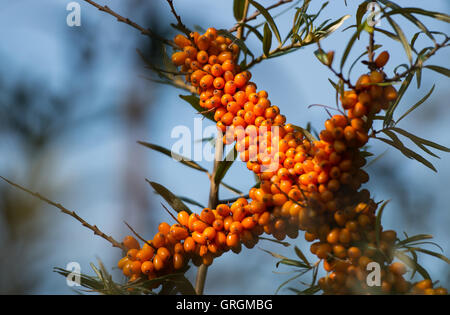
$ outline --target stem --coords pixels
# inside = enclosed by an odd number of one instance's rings
[[[237,23],[230,29],[229,28],[229,32],[233,32],[237,30],[244,23],[255,19],[262,13],[257,10],[251,15],[247,18],[245,13],[243,20]],[[280,1],[274,4],[267,7],[266,6],[266,10],[269,10],[277,7],[282,5],[294,1],[292,0],[280,0]]]
[[[99,236],[111,243],[113,247],[119,248],[125,251],[128,251],[128,248],[125,247],[124,244],[117,241],[112,237],[107,235],[100,230],[96,225],[92,225],[88,223],[77,214],[73,211],[69,210],[58,203],[54,202],[38,193],[32,191],[1,176],[0,178],[9,184],[51,205],[59,209],[63,213],[73,217],[78,221],[85,227],[89,229],[94,232],[94,234]]]
[[[212,173],[210,177],[210,189],[208,207],[211,209],[215,209],[219,201],[218,196],[219,189],[219,185],[215,181],[215,177],[219,164],[222,160],[223,156],[223,140],[220,132],[216,137],[215,155],[215,159]],[[197,272],[195,290],[198,295],[203,295],[204,288],[208,267],[208,266],[203,264],[198,268]]]
[[[103,6],[99,4],[92,0],[83,0],[86,2],[95,7],[99,10],[115,17],[118,21],[129,25],[138,30],[143,34],[150,37],[160,41],[165,44],[166,44],[175,48],[177,48],[177,46],[172,42],[156,34],[151,30],[147,28],[145,28],[138,24],[132,21],[131,20],[120,15],[105,5]]]

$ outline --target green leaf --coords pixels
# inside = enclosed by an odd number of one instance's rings
[[[440,66],[432,65],[427,65],[423,67],[433,70],[448,77],[450,77],[450,69],[445,68]]]
[[[396,128],[390,128],[393,130],[412,140],[415,143],[420,143],[433,148],[446,152],[450,152],[450,148],[443,146],[428,140],[422,138],[412,134],[400,128],[394,127]]]
[[[300,249],[296,246],[295,245],[294,249],[296,253],[296,254],[306,265],[310,266],[310,264],[306,257]]]
[[[245,4],[245,0],[234,0],[233,7],[233,11],[235,19],[239,22],[241,21],[243,17]]]
[[[264,24],[264,28],[263,47],[263,51],[264,55],[268,56],[269,54],[272,43],[272,33],[267,23]]]
[[[349,18],[350,18],[350,15],[346,15],[327,25],[321,29],[321,31],[325,31],[327,36],[338,29],[340,27],[341,27],[344,22]]]
[[[417,8],[407,8],[401,7],[403,8],[394,9],[388,12],[387,14],[391,15],[398,14],[405,15],[405,13],[411,13],[428,16],[445,22],[450,23],[450,16],[444,13],[429,11],[423,9]]]
[[[374,27],[374,31],[377,32],[381,33],[385,35],[393,40],[400,42],[401,42],[400,38],[395,34],[386,30]]]
[[[365,14],[367,11],[367,6],[369,2],[370,1],[365,1],[359,5],[357,10],[356,17],[356,26],[358,27],[361,25],[362,19]]]
[[[376,218],[376,241],[378,247],[380,242],[381,223],[382,216],[385,206],[391,201],[389,200],[388,200],[383,203],[378,211]]]
[[[404,80],[398,92],[398,95],[396,100],[389,107],[386,113],[385,118],[383,125],[385,127],[391,124],[393,115],[395,110],[398,105],[404,94],[408,88],[414,75],[414,73],[409,73],[405,79]]]
[[[190,198],[182,196],[177,196],[179,199],[190,204],[195,205],[203,209],[203,208],[207,208],[205,206],[194,200]]]
[[[410,237],[408,237],[405,239],[397,242],[396,246],[398,247],[401,246],[406,245],[410,243],[425,240],[434,238],[432,237],[434,236],[427,234],[420,234]]]
[[[172,151],[161,146],[154,144],[142,141],[138,141],[137,143],[156,151],[161,153],[176,160],[177,161],[189,167],[197,170],[203,172],[207,172],[207,170],[195,162]]]
[[[307,130],[299,126],[293,125],[292,125],[294,129],[301,131],[307,139],[311,142],[317,141],[317,139]]]
[[[231,33],[226,30],[222,29],[217,31],[218,34],[228,38],[232,40],[232,42],[236,44],[240,49],[242,51],[246,54],[250,55],[253,59],[254,58],[254,54],[248,48],[243,40],[239,39]]]
[[[233,163],[236,159],[238,153],[235,147],[233,145],[233,149],[229,152],[224,160],[220,162],[217,168],[214,180],[216,184],[220,183]]]
[[[424,279],[430,279],[430,276],[426,270],[419,264],[411,258],[402,252],[398,251],[396,251],[395,254],[395,256],[405,263],[408,266],[414,271],[416,271],[420,273]]]
[[[393,133],[385,130],[382,131],[397,140],[393,141],[388,139],[376,137],[375,138],[388,144],[396,148],[407,157],[410,158],[415,159],[429,168],[434,171],[437,172],[436,168],[434,167],[432,163],[427,160],[420,155],[404,146]]]
[[[243,25],[256,35],[257,38],[262,42],[263,42],[263,35],[254,27],[248,24]]]
[[[269,24],[278,41],[281,46],[282,44],[282,42],[280,34],[278,29],[272,17],[268,11],[260,4],[257,2],[253,0],[248,0],[265,18],[266,20]]]
[[[403,46],[407,56],[410,63],[411,65],[412,61],[412,50],[409,44],[403,31],[400,27],[393,19],[388,16],[386,16],[387,19],[389,23],[395,31],[399,38]]]
[[[281,264],[298,267],[301,268],[307,268],[309,269],[310,267],[299,261],[291,259],[282,259],[276,263],[276,267],[278,268],[280,264]]]
[[[152,182],[147,179],[146,180],[158,194],[162,196],[176,212],[186,211],[186,212],[190,214],[192,213],[188,207],[175,195],[162,185],[155,182]]]
[[[321,63],[328,66],[329,64],[328,55],[322,49],[318,49],[314,51],[314,54]]]
[[[179,97],[187,102],[199,113],[208,119],[214,122],[215,122],[213,112],[209,111],[207,111],[203,108],[201,107],[199,103],[200,99],[197,96],[193,95],[179,95]]]
[[[344,66],[350,52],[355,42],[362,30],[363,30],[366,23],[363,23],[357,27],[357,29],[354,34],[349,41],[344,51],[343,55],[341,59],[340,69],[342,70]]]
[[[450,259],[443,255],[439,253],[432,251],[419,247],[408,247],[408,251],[416,251],[421,252],[428,255],[438,258],[444,261],[448,264],[450,264]]]

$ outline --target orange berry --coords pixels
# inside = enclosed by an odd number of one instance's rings
[[[140,246],[137,240],[132,236],[128,235],[123,240],[123,245],[129,249],[139,249],[140,247]]]
[[[389,59],[389,53],[386,51],[382,51],[375,60],[375,63],[378,68],[381,68],[385,66]]]

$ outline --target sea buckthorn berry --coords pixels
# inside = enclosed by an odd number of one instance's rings
[[[166,242],[166,237],[164,233],[158,232],[154,237],[151,243],[157,248],[164,246]]]
[[[206,89],[212,86],[214,79],[214,77],[212,75],[208,74],[206,75],[205,75],[200,79],[199,84],[201,88]]]
[[[383,88],[383,94],[386,100],[388,101],[392,101],[396,100],[398,95],[396,90],[392,85],[388,85]]]
[[[386,51],[382,51],[375,60],[375,63],[378,68],[381,68],[385,66],[389,59],[389,53]]]
[[[210,226],[215,219],[215,218],[214,214],[211,209],[207,208],[206,208],[204,209],[203,209],[200,215],[200,219],[204,222]]]
[[[226,245],[231,248],[234,247],[238,246],[240,239],[238,235],[236,234],[231,233],[227,235],[226,240]]]
[[[246,84],[248,80],[248,76],[243,73],[240,73],[236,75],[234,79],[235,82],[237,87],[240,88],[246,85]]]
[[[152,261],[143,261],[141,265],[141,272],[146,275],[152,274],[153,273],[155,269]]]
[[[196,247],[196,243],[192,237],[187,237],[184,241],[183,245],[185,253],[190,253],[194,252]]]
[[[123,245],[129,249],[139,249],[140,247],[140,246],[137,240],[132,236],[128,235],[123,240]]]
[[[361,255],[361,251],[358,247],[352,246],[354,247],[350,247],[347,251],[347,254],[349,258],[354,259],[359,259],[359,258]]]
[[[389,266],[389,270],[393,273],[399,276],[401,276],[405,274],[407,270],[405,265],[402,263],[398,262],[394,262]]]
[[[203,232],[203,237],[204,235],[207,239],[208,240],[213,240],[215,238],[216,234],[216,229],[215,229],[212,227],[207,227]]]
[[[171,255],[170,251],[165,247],[159,247],[156,254],[157,255],[166,263],[171,256]]]
[[[145,248],[147,249],[142,249],[137,252],[136,255],[135,259],[141,262],[143,262],[149,260],[153,257],[154,253],[154,252],[153,248],[149,247]]]
[[[180,52],[175,52],[172,56],[172,63],[178,66],[184,65],[185,61],[188,56],[189,55],[185,52],[184,51]]]
[[[183,48],[186,46],[191,45],[191,44],[190,40],[183,35],[181,34],[175,35],[174,42],[178,47]]]
[[[341,97],[341,99],[342,105],[344,109],[349,109],[353,107],[356,103],[358,99],[358,98],[357,94],[353,91],[345,91],[343,97]]]
[[[370,86],[371,80],[369,76],[370,75],[364,75],[360,76],[357,82],[356,83],[355,88],[358,90],[365,88],[368,88]]]
[[[330,253],[331,253],[332,249],[330,245],[326,243],[323,243],[318,246],[316,254],[318,258],[323,259],[327,258]]]
[[[154,270],[158,271],[162,270],[165,266],[165,264],[164,259],[162,259],[157,253],[153,259]]]
[[[205,245],[207,241],[206,237],[201,233],[197,231],[195,231],[192,233],[192,237],[195,242],[201,245]]]
[[[196,57],[198,62],[202,64],[204,64],[208,62],[209,58],[208,53],[206,51],[202,50],[200,51],[199,51]],[[210,67],[212,66],[210,65],[206,65]]]
[[[126,264],[130,262],[130,259],[126,256],[124,257],[119,260],[117,265],[119,269],[123,269]]]
[[[132,261],[129,266],[130,269],[130,273],[134,275],[137,275],[141,273],[141,262],[137,261]]]
[[[370,75],[370,79],[371,83],[379,83],[383,82],[384,78],[384,74],[378,71],[372,71]]]
[[[185,46],[183,49],[183,51],[187,56],[188,57],[192,59],[192,60],[196,59],[197,51],[197,49],[195,47],[191,46]]]
[[[235,85],[234,81],[231,80],[226,82],[224,88],[224,92],[227,94],[231,94],[232,96],[235,92],[237,88],[236,83]]]
[[[127,253],[127,255],[128,259],[132,261],[136,260],[136,256],[139,251],[138,249],[130,249]]]
[[[231,60],[233,57],[231,52],[227,51],[222,51],[224,52],[221,52],[218,56],[219,63],[223,64],[226,60]]]
[[[158,231],[163,234],[166,235],[170,232],[170,225],[168,223],[164,222],[160,223],[158,227]]]
[[[173,257],[173,266],[175,270],[177,270],[181,269],[184,265],[184,259],[182,254],[176,253]]]
[[[196,41],[196,43],[197,47],[201,50],[207,50],[209,48],[210,44],[210,38],[206,35],[202,35],[201,37],[200,35]]]

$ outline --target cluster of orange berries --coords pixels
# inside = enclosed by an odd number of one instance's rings
[[[397,98],[397,92],[391,85],[381,86],[386,77],[381,70],[390,58],[387,52],[381,53],[372,65],[373,71],[360,77],[353,90],[345,91],[341,98],[343,112],[327,120],[318,140],[306,138],[303,132],[291,124],[285,124],[286,120],[277,107],[271,104],[266,91],[258,91],[249,71],[242,71],[237,63],[239,48],[229,39],[219,35],[215,29],[209,28],[205,34],[192,33],[191,39],[179,34],[173,40],[180,49],[172,55],[172,62],[187,74],[185,80],[198,89],[201,106],[207,111],[213,111],[218,129],[225,133],[224,144],[234,143],[242,161],[247,162],[247,168],[260,177],[260,186],[249,190],[250,201],[241,197],[230,205],[220,204],[214,209],[204,209],[200,214],[178,213],[177,224],[160,223],[158,234],[140,248],[135,238],[127,237],[123,242],[129,249],[127,256],[119,260],[119,266],[132,281],[144,275],[150,279],[184,268],[191,258],[195,265],[203,264],[210,265],[214,258],[229,250],[239,252],[242,244],[249,248],[254,247],[262,233],[272,234],[276,239],[297,238],[299,229],[305,231],[305,239],[312,243],[311,252],[321,259],[328,275],[319,280],[319,285],[326,294],[368,292],[366,267],[372,261],[381,265],[381,293],[446,293],[445,288],[432,289],[431,282],[420,282],[413,286],[403,276],[407,268],[401,263],[392,261],[392,251],[397,238],[395,231],[376,231],[376,204],[370,197],[369,190],[359,188],[370,178],[362,168],[366,162],[359,150],[368,142],[372,118]]]

